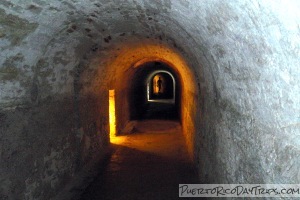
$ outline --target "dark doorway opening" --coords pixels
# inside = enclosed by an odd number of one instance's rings
[[[130,119],[133,120],[159,119],[168,120],[180,120],[180,86],[178,77],[176,72],[170,68],[167,64],[160,62],[148,62],[138,67],[135,73],[131,84],[129,97],[130,113]]]
[[[173,74],[165,70],[156,70],[148,76],[147,83],[147,100],[150,102],[161,102],[173,104],[175,103],[176,86],[176,82],[174,77]]]

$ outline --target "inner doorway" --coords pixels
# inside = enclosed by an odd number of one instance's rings
[[[131,84],[131,88],[129,97],[130,111],[130,120],[145,120],[149,119],[176,120],[180,120],[180,94],[180,85],[178,79],[177,73],[166,64],[162,62],[149,62],[139,66],[136,71]]]

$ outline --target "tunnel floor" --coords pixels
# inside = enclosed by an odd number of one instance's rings
[[[109,160],[102,167],[101,172],[97,178],[91,184],[81,196],[81,200],[149,200],[185,199],[178,197],[178,185],[181,183],[197,183],[197,177],[188,155],[179,123],[173,121],[151,120],[138,122],[139,132],[129,135],[117,137],[113,142],[114,151]]]
[[[144,113],[141,118],[144,119],[163,119],[174,120],[178,119],[178,115],[177,113],[176,106],[172,104],[162,103],[148,103],[145,109]]]
[[[178,109],[176,105],[175,104],[165,103],[153,102],[149,102],[139,108],[138,114],[132,117],[131,116],[132,120],[156,120],[154,119],[163,120],[177,120],[179,119],[178,114]]]

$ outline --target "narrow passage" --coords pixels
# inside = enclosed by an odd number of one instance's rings
[[[102,169],[99,175],[83,194],[81,200],[153,200],[158,199],[165,200],[184,199],[178,197],[178,184],[183,183],[197,183],[197,178],[188,155],[182,133],[180,124],[174,121],[156,120],[147,120],[138,122],[135,126],[135,133],[124,136],[119,136],[113,141],[114,151],[110,158]]]

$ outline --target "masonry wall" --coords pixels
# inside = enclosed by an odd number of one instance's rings
[[[144,59],[162,59],[178,70],[183,82],[182,112],[183,116],[182,124],[188,146],[199,172],[199,181],[209,183],[298,183],[300,179],[299,158],[300,68],[300,18],[299,13],[300,5],[297,0],[264,0],[223,1],[217,0],[193,1],[148,0],[104,1],[81,0],[63,1],[32,0],[34,1],[1,0],[0,6],[0,175],[0,199],[49,199],[61,194],[64,188],[83,171],[90,169],[100,161],[109,149],[108,138],[108,91],[113,86],[119,89],[122,82],[118,82],[127,69]],[[133,51],[139,58],[129,58],[126,49],[143,49],[140,53]],[[123,125],[127,124],[125,115],[120,113]],[[177,55],[178,62],[171,61],[172,55]],[[152,50],[153,45],[160,50],[156,52]]]

